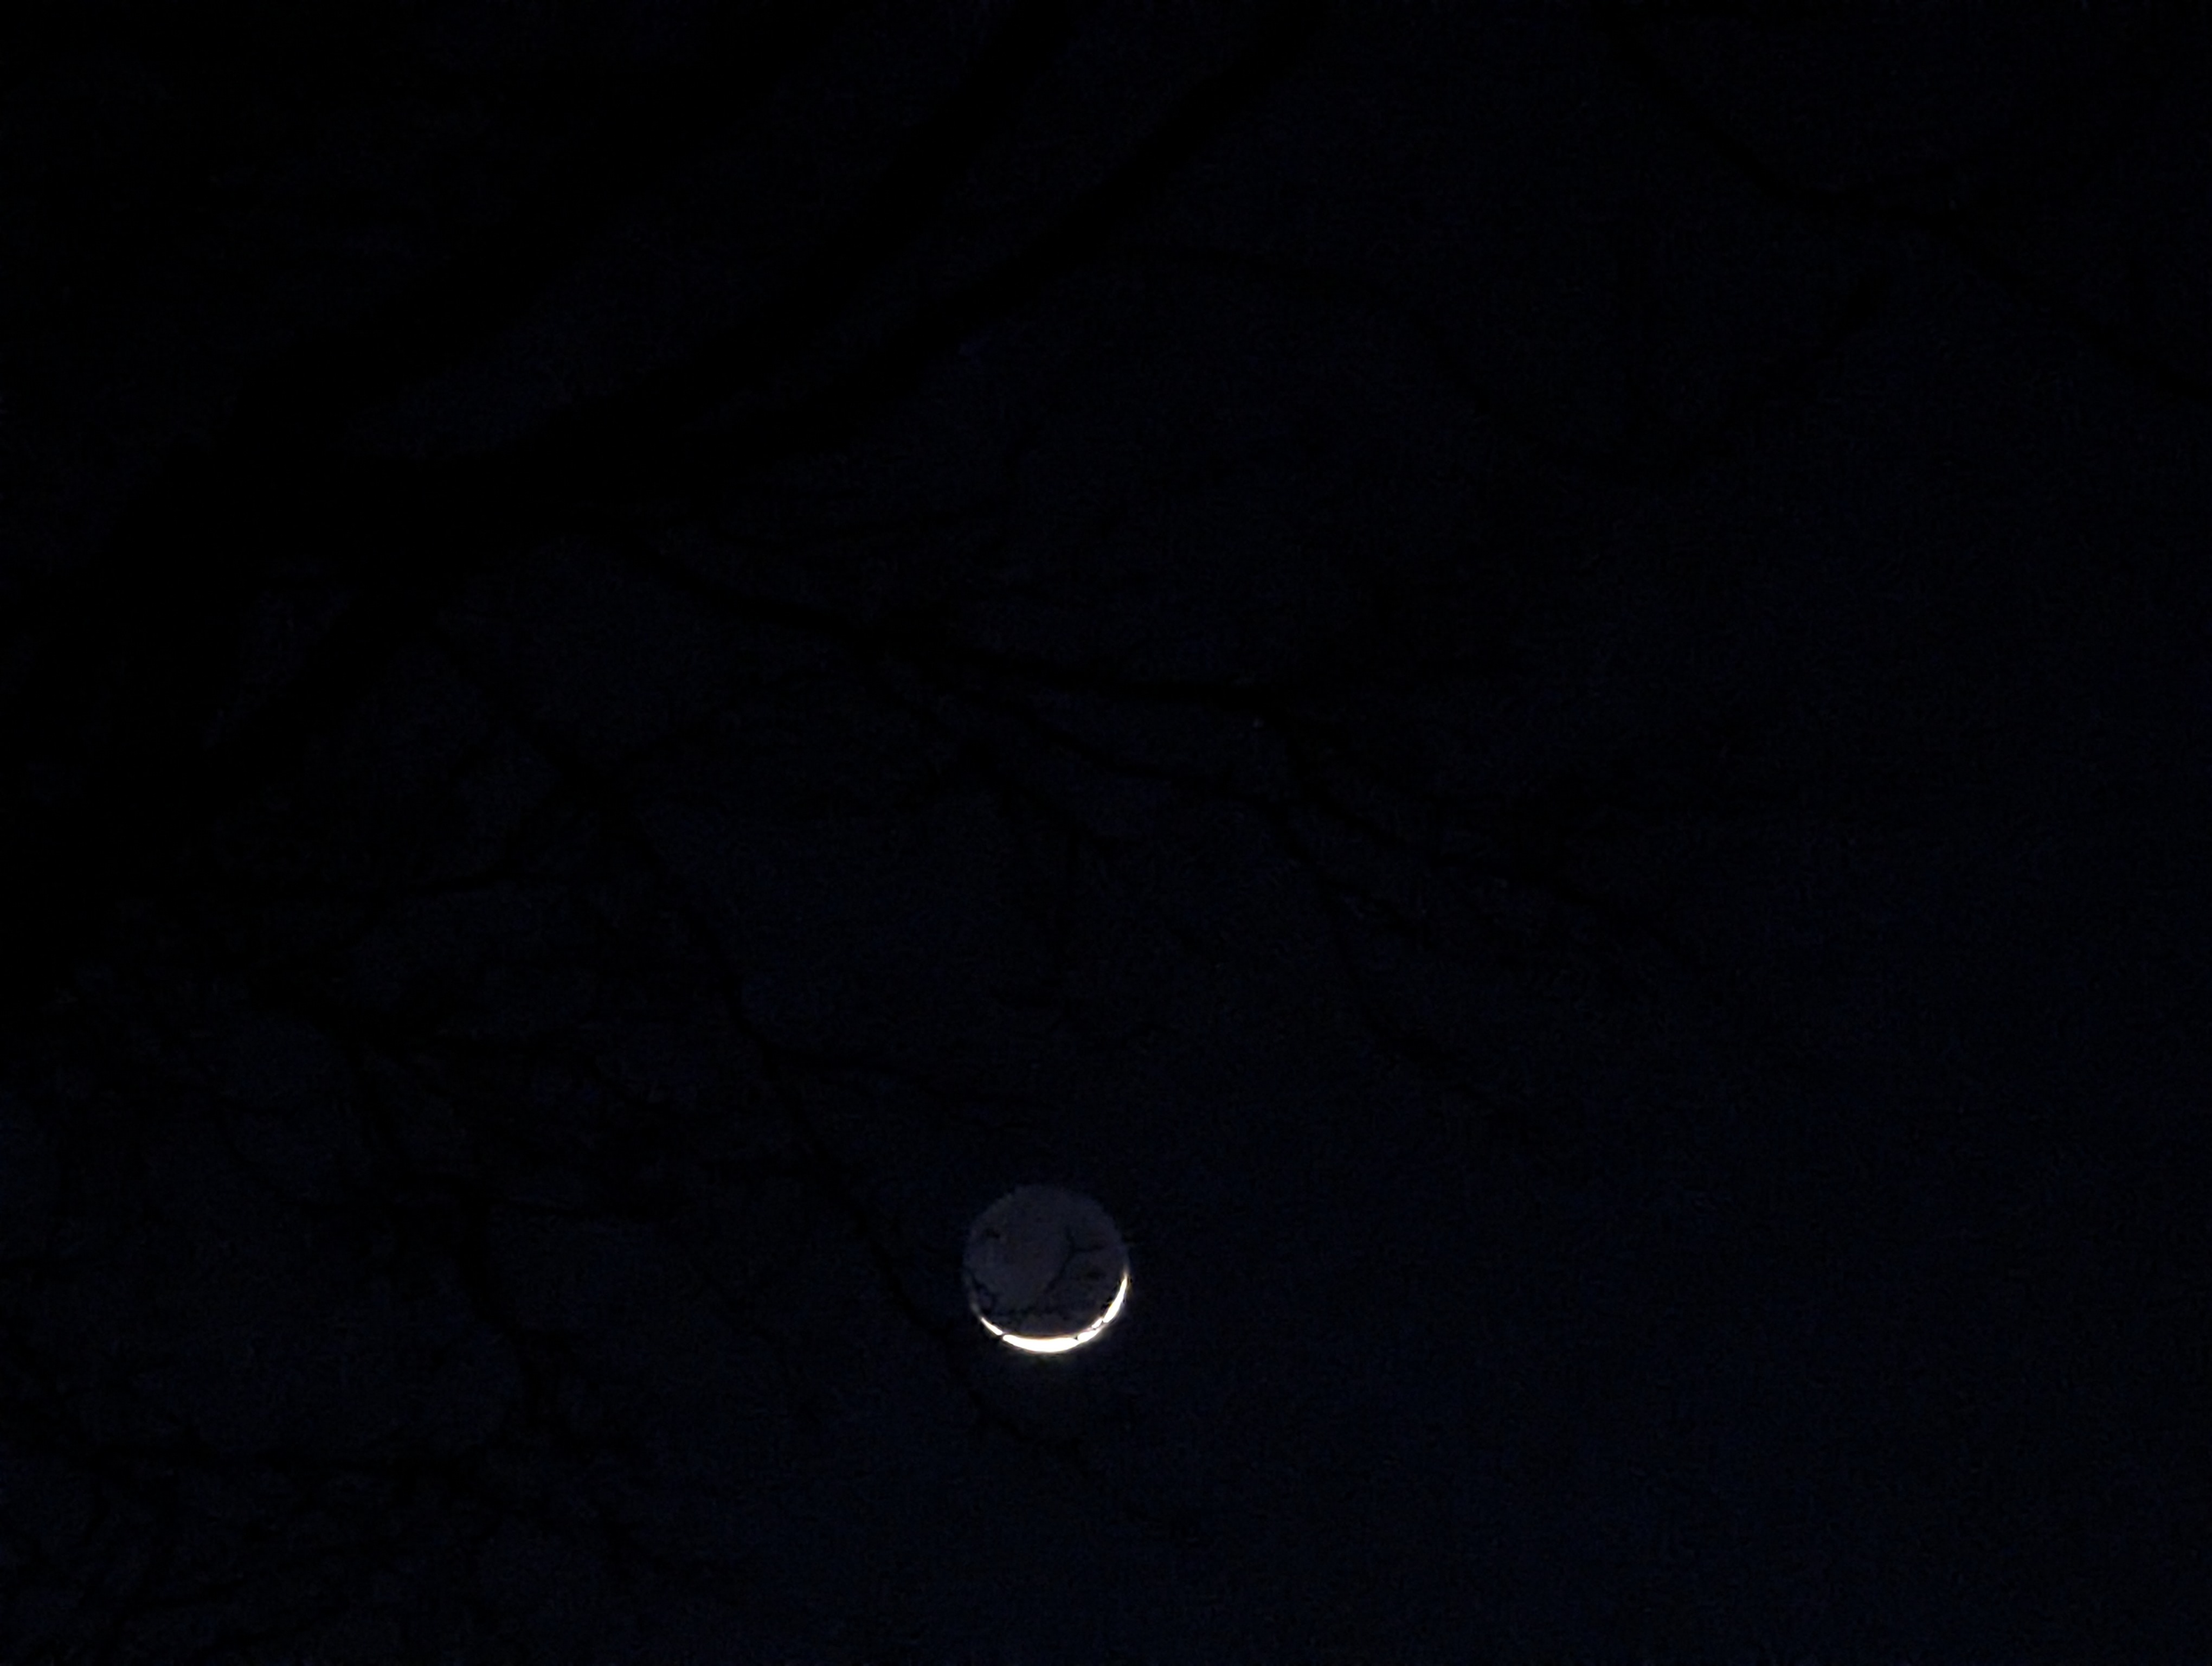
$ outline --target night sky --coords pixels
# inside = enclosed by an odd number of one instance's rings
[[[0,14],[0,1666],[891,1666],[2194,1663],[2212,1662],[2212,24],[2197,7],[943,0],[21,0]],[[1094,1196],[1127,1239],[1133,1294],[1101,1341],[1060,1359],[1016,1355],[965,1311],[960,1252],[976,1213],[1024,1182]]]

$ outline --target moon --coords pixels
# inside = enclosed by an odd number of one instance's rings
[[[1070,1353],[1094,1341],[1120,1316],[1130,1291],[1130,1270],[1126,1245],[1106,1210],[1088,1196],[1052,1186],[1024,1185],[1004,1195],[977,1217],[969,1233],[963,1273],[970,1309],[983,1328],[1007,1347],[1030,1353],[1052,1354]]]

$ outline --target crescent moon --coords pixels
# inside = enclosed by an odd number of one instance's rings
[[[1124,1270],[1115,1293],[1105,1311],[1097,1320],[1077,1332],[1065,1335],[1040,1337],[1019,1335],[1006,1330],[979,1313],[978,1319],[986,1329],[1008,1346],[1024,1352],[1042,1354],[1054,1354],[1069,1352],[1094,1340],[1113,1322],[1125,1303],[1130,1285],[1129,1274]]]
[[[970,1310],[990,1335],[1012,1349],[1033,1354],[1066,1354],[1094,1341],[1115,1322],[1126,1306],[1132,1280],[1126,1245],[1110,1217],[1093,1199],[1055,1186],[1024,1185],[1001,1197],[976,1219],[970,1231],[963,1268]]]

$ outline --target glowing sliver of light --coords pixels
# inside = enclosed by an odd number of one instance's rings
[[[1069,1335],[1045,1337],[1022,1336],[1008,1332],[979,1314],[979,1322],[999,1340],[1014,1348],[1032,1353],[1054,1354],[1069,1352],[1092,1341],[1113,1322],[1123,1306],[1130,1286],[1130,1275],[1126,1267],[1115,1296],[1102,1316],[1080,1330]]]

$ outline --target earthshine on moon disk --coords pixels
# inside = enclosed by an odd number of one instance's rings
[[[969,1307],[983,1327],[1008,1347],[1037,1354],[1068,1353],[1094,1340],[1113,1322],[1126,1302],[1130,1285],[1128,1256],[1119,1231],[1103,1207],[1087,1196],[1054,1187],[1028,1184],[1005,1195],[978,1217],[968,1234],[963,1276]]]

